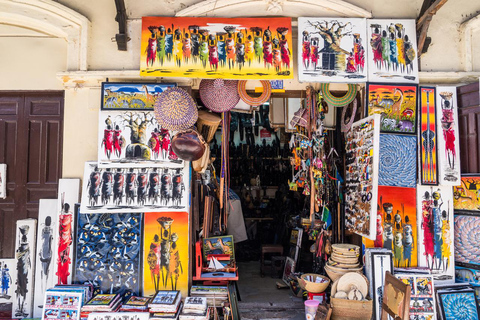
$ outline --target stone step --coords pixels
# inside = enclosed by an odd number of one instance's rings
[[[272,303],[245,303],[239,302],[239,309],[241,316],[241,320],[284,320],[288,319],[295,320],[301,320],[305,319],[305,311],[303,305],[298,303],[284,303],[280,304]]]

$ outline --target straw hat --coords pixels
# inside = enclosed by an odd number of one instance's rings
[[[154,108],[156,120],[162,128],[170,130],[185,130],[191,127],[196,123],[198,116],[198,110],[195,102],[191,96],[184,90],[178,87],[171,87],[160,94],[156,101]]]
[[[238,82],[237,80],[211,79],[202,79],[199,86],[199,91],[200,97],[205,106],[209,109],[215,112],[226,112],[234,108],[238,103],[240,99],[237,88]]]

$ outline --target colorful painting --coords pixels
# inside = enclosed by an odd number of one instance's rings
[[[437,116],[438,148],[439,176],[439,184],[444,185],[461,186],[461,181],[459,135],[459,127],[457,109],[457,104],[456,87],[437,87],[436,92],[436,112]]]
[[[376,239],[376,218],[378,183],[378,170],[380,125],[380,115],[374,115],[353,123],[351,130],[346,135],[346,184],[348,187],[345,194],[345,204],[346,202],[345,214],[346,218],[345,225],[347,229],[372,240]]]
[[[368,36],[367,47],[368,55],[367,64],[369,81],[408,83],[419,83],[418,68],[418,54],[416,42],[416,24],[414,19],[402,20],[369,19],[367,22],[367,30]]]
[[[166,77],[220,78],[235,79],[293,79],[292,35],[291,18],[220,18],[202,17],[198,18],[188,17],[142,17],[140,76]]]
[[[16,279],[17,275],[16,268],[16,259],[0,259],[0,286],[1,290],[0,295],[0,318],[13,318],[12,313],[13,303],[15,299]]]
[[[417,164],[417,136],[411,136],[387,134],[381,134],[380,137],[379,176],[378,185],[415,188],[416,184]]]
[[[17,220],[16,225],[15,251],[16,267],[16,281],[15,290],[11,293],[15,292],[15,297],[13,305],[13,318],[25,318],[32,317],[33,306],[34,286],[35,255],[35,251],[37,220],[33,219],[26,219],[22,220]]]
[[[434,187],[417,185],[417,225],[419,226],[418,237],[418,266],[423,267],[428,267],[435,276],[435,280],[453,280],[454,274],[454,249],[453,198],[452,187],[438,186]]]
[[[79,213],[77,217],[76,232],[75,231],[77,247],[76,252],[74,282],[81,284],[92,284],[95,288],[95,294],[120,294],[126,297],[132,295],[140,295],[141,281],[142,217],[142,213],[120,213],[88,214]]]
[[[33,310],[33,316],[37,318],[42,317],[43,304],[44,300],[44,296],[46,289],[54,287],[57,279],[55,278],[54,267],[55,261],[54,257],[57,246],[57,240],[56,233],[58,229],[58,218],[57,199],[39,199],[39,205],[38,222],[37,241],[35,279],[35,290]]]
[[[436,96],[435,87],[420,87],[420,134],[419,138],[421,142],[420,145],[420,165],[421,185],[438,185],[438,170],[437,147],[438,142],[436,124],[437,126],[436,113]]]
[[[207,262],[208,255],[217,254],[226,254],[230,255],[233,260],[235,258],[234,251],[234,243],[233,236],[229,235],[230,236],[211,237],[203,239],[203,260]]]
[[[455,269],[455,282],[462,283],[466,282],[467,283],[473,284],[480,285],[480,267],[476,267],[479,269],[460,267],[462,266],[456,266]]]
[[[7,165],[5,164],[0,164],[0,199],[5,199],[6,197],[7,175],[6,176],[7,169]]]
[[[60,179],[58,189],[58,200],[57,204],[58,222],[56,237],[57,239],[55,255],[56,259],[54,267],[56,279],[55,284],[72,284],[73,250],[73,233],[75,229],[75,212],[74,208],[75,204],[79,202],[79,197],[80,179]]]
[[[344,83],[361,82],[366,82],[367,78],[366,57],[366,43],[367,39],[366,30],[366,19],[354,18],[314,18],[310,17],[306,18],[300,17],[298,21],[298,58],[299,82],[340,82]]]
[[[416,188],[409,188],[382,186],[378,186],[378,201],[376,237],[375,241],[365,239],[364,242],[366,248],[374,247],[379,248],[383,247],[392,251],[394,267],[412,267],[417,266],[417,227],[416,223],[417,219],[416,210]]]
[[[453,186],[454,200],[454,206],[455,210],[472,211],[480,211],[480,174],[469,174],[467,175],[462,175],[461,180],[461,186]]]
[[[465,291],[445,292],[438,292],[439,299],[439,303],[442,313],[443,319],[448,320],[476,320],[480,319],[479,311],[474,290],[463,290]]]
[[[416,134],[417,106],[417,85],[411,85],[377,84],[371,83],[367,83],[367,101],[368,115],[377,114],[381,114],[381,132],[412,134]]]
[[[55,319],[55,320],[72,319],[80,319],[80,312],[82,305],[82,301],[83,295],[79,292],[49,291],[48,291],[45,295],[41,295],[44,299],[43,303],[45,307],[42,311],[42,320]]]
[[[387,251],[384,249],[379,250],[370,248],[365,250],[366,257],[365,266],[366,274],[370,283],[370,295],[373,301],[374,319],[381,319],[383,296],[383,291],[385,283],[385,275],[386,271],[393,272],[393,256],[391,251]]]
[[[188,296],[189,262],[189,216],[187,212],[157,212],[153,213],[146,213],[144,217],[144,239],[143,262],[143,296],[153,296],[158,290],[179,290],[184,297]]]
[[[423,319],[433,320],[437,319],[436,314],[436,307],[434,289],[433,276],[429,275],[405,274],[401,274],[395,273],[395,277],[411,287],[410,306],[410,320]]]
[[[174,133],[160,127],[155,118],[154,112],[150,111],[101,111],[99,117],[98,156],[100,167],[115,166],[129,168],[133,167],[162,166],[183,167],[183,160],[179,160],[171,148],[171,140]]]
[[[176,83],[127,83],[121,82],[117,83],[109,82],[102,82],[102,99],[101,110],[108,110],[112,109],[117,110],[153,110],[157,97],[168,88],[172,87],[176,87]]]
[[[99,168],[96,162],[86,162],[84,174],[81,208],[82,213],[108,213],[157,212],[162,210],[177,211],[185,211],[189,205],[190,176],[189,163],[185,162],[183,168],[159,168],[155,167],[131,168]]]
[[[455,263],[460,265],[480,268],[480,216],[476,216],[460,213],[455,213],[454,223],[455,229]]]

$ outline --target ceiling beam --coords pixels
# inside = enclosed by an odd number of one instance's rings
[[[431,39],[427,37],[428,29],[431,21],[433,17],[437,12],[448,0],[424,0],[424,2],[418,19],[416,25],[417,34],[417,38],[418,58],[420,58],[423,53],[427,52]]]
[[[125,4],[124,0],[115,0],[116,9],[117,11],[115,19],[118,23],[119,27],[119,33],[117,33],[115,37],[115,41],[117,42],[117,46],[118,50],[123,51],[127,51],[127,43],[130,39],[127,36],[126,28],[127,26],[127,16],[126,11]]]
[[[422,26],[422,25],[429,16],[431,17],[437,13],[437,11],[449,0],[437,0],[432,4],[431,4],[429,8],[417,19],[417,27],[416,25],[417,32]]]

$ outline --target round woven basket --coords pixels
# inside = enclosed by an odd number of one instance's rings
[[[236,106],[240,99],[237,88],[238,82],[237,80],[209,79],[202,79],[199,86],[199,91],[200,97],[205,106],[209,109],[215,112],[221,113],[226,112],[232,109]]]
[[[303,274],[298,281],[301,288],[311,293],[319,293],[324,292],[330,283],[330,279],[322,275],[309,273],[310,274]],[[316,282],[318,278],[320,278],[324,280],[324,282],[318,283]],[[310,276],[313,278],[313,281],[309,281],[305,279]]]
[[[272,89],[271,90],[271,85],[269,81],[265,80],[260,80],[263,88],[262,94],[258,97],[253,97],[249,95],[246,91],[246,80],[240,80],[238,83],[238,92],[241,100],[245,102],[247,104],[254,107],[259,106],[267,102],[270,98]]]
[[[160,94],[156,101],[154,108],[155,117],[158,123],[162,128],[170,130],[185,130],[191,127],[196,123],[198,116],[198,110],[195,102],[191,96],[184,89],[177,87],[171,87]]]

